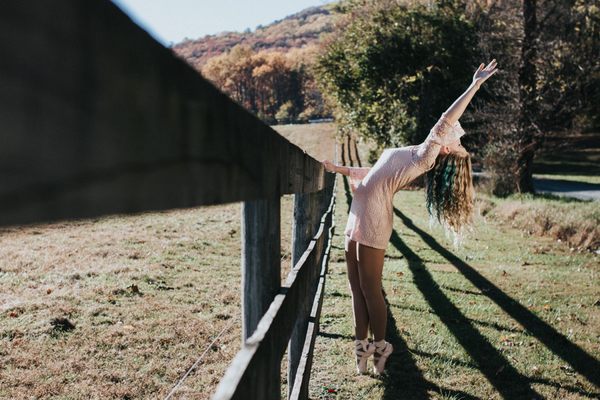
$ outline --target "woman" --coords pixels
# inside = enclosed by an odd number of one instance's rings
[[[385,251],[392,232],[393,218],[393,197],[396,192],[422,174],[427,173],[427,208],[436,218],[455,233],[470,222],[473,204],[473,193],[470,156],[461,144],[460,137],[465,134],[458,121],[475,93],[485,81],[497,71],[495,58],[486,67],[482,63],[475,73],[471,85],[443,114],[431,130],[424,142],[416,146],[386,149],[372,168],[357,168],[335,165],[328,161],[322,161],[327,171],[349,176],[354,194],[345,233],[345,251],[349,283],[352,295],[355,330],[355,339],[358,373],[366,373],[369,355],[374,355],[374,373],[379,374],[383,372],[387,358],[393,351],[392,345],[385,341],[387,312],[382,290],[382,273]],[[372,344],[368,339],[369,325],[373,336]]]

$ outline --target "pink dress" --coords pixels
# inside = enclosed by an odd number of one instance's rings
[[[433,167],[442,145],[447,145],[456,141],[465,133],[458,121],[453,126],[449,123],[444,113],[431,130],[424,142],[419,145],[385,149],[376,163],[370,168],[362,168],[350,167],[350,182],[353,192],[353,198],[345,232],[347,245],[350,239],[364,245],[380,249],[386,249],[393,229],[393,195],[403,187]]]

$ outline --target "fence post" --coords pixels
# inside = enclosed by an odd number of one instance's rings
[[[319,219],[320,203],[319,205],[320,192],[312,193],[298,193],[294,195],[294,217],[292,231],[292,266],[293,268],[306,250],[310,241],[316,232],[316,230]],[[289,343],[288,348],[288,399],[291,395],[298,366],[302,354],[309,317],[310,305],[299,311]],[[319,259],[319,255],[315,255],[315,259]]]
[[[281,285],[280,230],[280,196],[273,198],[242,202],[242,292],[243,329],[242,344],[253,334],[262,317],[279,291]],[[279,399],[281,390],[280,383],[280,364],[273,364],[255,372],[257,379],[262,381],[261,385],[270,399]]]

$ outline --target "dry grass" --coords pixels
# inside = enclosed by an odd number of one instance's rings
[[[220,206],[5,229],[0,231],[0,399],[73,399],[92,398],[135,399],[163,397],[220,332],[225,332],[176,394],[175,398],[208,399],[240,345],[240,203]],[[499,398],[498,392],[472,358],[474,345],[461,340],[461,330],[468,328],[474,343],[489,343],[546,398],[582,399],[600,397],[591,384],[524,327],[522,321],[503,311],[488,293],[467,280],[459,268],[430,247],[416,232],[394,217],[399,239],[388,248],[384,280],[393,318],[389,329],[401,350],[392,362],[398,372],[389,381],[355,376],[351,358],[352,314],[344,263],[342,232],[348,212],[344,185],[338,185],[337,226],[311,384],[311,397],[343,399],[414,398],[423,393],[436,399]],[[480,230],[457,254],[502,291],[590,355],[599,356],[598,259],[595,254],[573,252],[555,240],[535,236],[492,220],[480,223]],[[333,124],[275,127],[318,159],[332,158]],[[400,193],[395,205],[424,230],[428,230],[421,191]],[[291,234],[292,196],[282,198],[282,277],[288,272]],[[431,233],[439,243],[449,247],[439,229]],[[491,197],[486,204],[491,211],[500,205]],[[568,208],[578,208],[583,203],[567,203]],[[439,304],[457,308],[438,311]]]
[[[486,207],[491,216],[502,222],[531,234],[550,237],[557,241],[565,243],[573,250],[600,251],[600,202],[587,202],[542,196],[513,196],[507,199],[492,199],[488,197],[486,201]]]
[[[0,237],[0,284],[2,295],[0,302],[1,374],[0,397],[14,399],[65,396],[69,398],[146,398],[163,396],[206,347],[215,335],[234,321],[234,325],[208,354],[200,371],[182,392],[199,394],[206,387],[213,387],[239,347],[239,283],[239,262],[232,254],[240,254],[239,205],[128,216],[116,216],[94,220],[5,229]],[[74,327],[58,325],[52,321],[61,318],[70,322]]]
[[[335,151],[335,135],[336,127],[334,123],[323,123],[319,124],[293,124],[272,126],[275,130],[291,142],[295,144],[307,152],[311,156],[317,160],[321,161],[325,159],[334,159]]]

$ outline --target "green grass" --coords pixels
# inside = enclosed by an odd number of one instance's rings
[[[344,261],[342,234],[348,209],[344,186],[340,185],[336,217],[338,226],[328,281],[312,376],[311,391],[312,398],[351,399],[392,399],[407,398],[462,399],[531,398],[536,395],[554,399],[600,398],[600,392],[583,376],[597,373],[593,364],[598,367],[600,321],[598,308],[599,262],[595,254],[571,252],[568,247],[549,238],[541,238],[493,221],[479,220],[475,229],[461,248],[455,249],[438,226],[430,229],[421,191],[401,191],[395,197],[395,229],[386,253],[383,282],[389,309],[388,338],[396,347],[388,365],[389,374],[382,379],[371,376],[356,376],[353,361],[353,329],[351,302]],[[325,394],[324,388],[334,388],[336,392]]]

